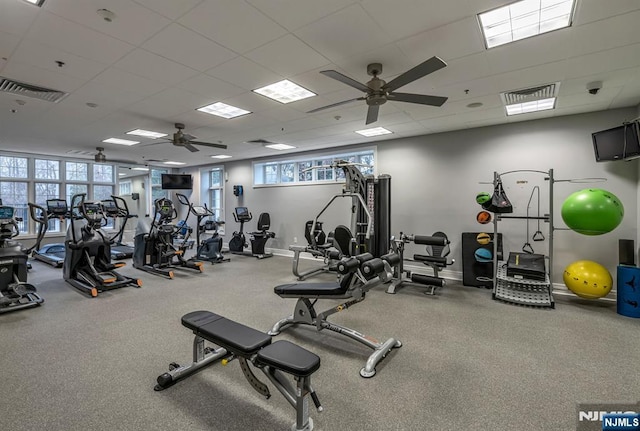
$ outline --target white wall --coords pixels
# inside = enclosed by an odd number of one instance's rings
[[[594,237],[583,236],[572,231],[557,231],[555,237],[554,282],[560,282],[564,267],[575,260],[584,259],[594,260],[606,266],[614,276],[617,263],[617,241],[621,238],[638,238],[639,167],[637,161],[596,163],[591,140],[591,132],[616,126],[636,116],[636,109],[632,108],[523,122],[380,142],[377,146],[377,173],[392,175],[392,231],[396,236],[400,231],[426,235],[438,230],[446,232],[452,242],[453,256],[457,261],[450,269],[461,272],[461,232],[481,232],[493,228],[477,224],[474,217],[481,208],[474,202],[478,191],[492,191],[492,186],[479,183],[492,181],[494,171],[502,172],[522,169],[546,171],[553,169],[556,180],[592,177],[606,177],[606,182],[582,183],[559,182],[554,184],[555,226],[564,227],[560,214],[561,203],[571,192],[590,187],[604,188],[617,195],[625,207],[625,217],[621,225],[611,233]],[[233,221],[232,212],[235,206],[248,206],[255,218],[244,231],[254,230],[259,212],[269,212],[276,237],[266,247],[286,250],[296,237],[303,244],[304,223],[315,216],[333,195],[340,192],[341,186],[337,184],[289,187],[252,187],[252,161],[224,163],[228,178],[225,189],[226,242],[237,227]],[[514,174],[504,178],[507,193],[514,204],[516,214],[525,214],[531,190],[537,183],[541,189],[541,212],[548,211],[548,185],[543,176],[530,174]],[[519,251],[525,243],[525,222],[500,222],[500,230],[505,236],[506,251]],[[338,206],[323,218],[326,233],[338,224],[349,224],[350,216],[347,205]],[[244,185],[244,197],[233,197],[232,185]],[[537,252],[547,253],[538,243],[532,243]],[[535,198],[529,212],[538,212]],[[530,236],[536,229],[536,223],[530,222]],[[199,199],[199,192],[194,191],[193,199]],[[545,236],[549,236],[543,224]]]

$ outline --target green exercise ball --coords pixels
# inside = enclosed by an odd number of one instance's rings
[[[614,194],[602,189],[591,188],[578,191],[567,197],[562,206],[561,213],[563,220],[569,228],[579,233],[586,235],[599,235],[607,233],[615,229],[622,221],[624,214],[624,208],[621,202]]]
[[[477,194],[476,198],[476,202],[481,205],[489,201],[489,199],[490,201],[492,196],[489,193],[485,192],[481,192]]]

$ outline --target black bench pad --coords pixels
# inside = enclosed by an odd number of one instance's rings
[[[320,358],[313,353],[297,345],[285,340],[279,340],[265,347],[258,352],[257,357],[258,363],[264,364],[299,377],[305,377],[310,375],[320,367]]]
[[[182,318],[182,324],[193,331],[197,335],[222,347],[233,353],[248,356],[252,355],[262,348],[271,343],[271,337],[267,334],[208,311],[197,311],[186,314]]]
[[[334,282],[326,282],[322,283],[296,283],[280,285],[274,288],[274,292],[279,295],[294,295],[307,296],[316,295],[320,296],[325,295],[339,295],[344,294],[347,290],[347,288],[343,287],[338,283]]]

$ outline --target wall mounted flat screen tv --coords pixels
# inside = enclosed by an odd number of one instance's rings
[[[192,176],[187,174],[162,174],[161,179],[161,188],[165,190],[190,189],[190,191],[193,187],[193,183]]]
[[[622,160],[640,156],[640,144],[638,126],[638,121],[609,129],[592,133],[592,138],[596,161],[599,162]]]

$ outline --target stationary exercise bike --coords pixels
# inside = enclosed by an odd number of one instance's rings
[[[99,292],[128,286],[141,287],[143,281],[119,274],[115,269],[125,266],[125,263],[111,264],[111,249],[112,239],[106,236],[101,230],[106,221],[103,208],[100,202],[85,201],[86,193],[72,196],[70,223],[65,240],[65,258],[63,266],[63,277],[70,284],[79,290],[93,297],[97,296]]]
[[[192,230],[186,226],[186,219],[182,227],[172,223],[177,217],[177,211],[172,201],[166,198],[159,198],[154,203],[154,217],[150,222],[148,218],[139,220],[135,233],[134,244],[133,266],[144,271],[173,279],[175,269],[188,269],[203,272],[203,262],[195,259],[185,259],[184,255],[187,248],[188,240]],[[180,244],[175,244],[175,239],[181,230],[187,230]],[[188,205],[188,199],[183,195],[177,194],[179,200],[183,205]]]
[[[261,213],[258,220],[257,227],[258,231],[250,233],[251,249],[251,253],[245,253],[244,248],[248,247],[243,229],[244,223],[252,220],[252,214],[248,211],[247,207],[236,207],[233,214],[235,221],[240,223],[240,230],[233,232],[232,238],[229,242],[229,251],[234,254],[245,255],[249,255],[261,259],[271,257],[274,255],[265,251],[265,246],[268,239],[275,237],[275,233],[267,230],[270,228],[270,218],[269,213]]]
[[[203,220],[206,218],[211,217],[215,218],[215,214],[204,203],[204,206],[197,206],[190,203],[190,212],[194,214],[197,218],[196,239],[197,249],[195,259],[215,263],[227,262],[231,259],[225,258],[222,252],[223,241],[218,232],[218,226],[224,222],[212,220]],[[201,240],[201,236],[207,232],[214,232],[210,238]]]
[[[45,301],[36,292],[36,287],[31,284],[27,283],[27,260],[30,249],[24,250],[20,244],[12,239],[19,235],[19,228],[18,223],[21,219],[15,217],[15,209],[10,206],[0,206],[0,313],[38,306]]]

